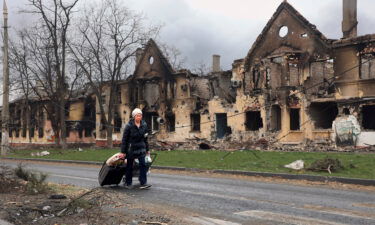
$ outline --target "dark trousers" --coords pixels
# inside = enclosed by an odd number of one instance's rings
[[[142,185],[147,183],[147,169],[145,161],[145,156],[142,156],[138,158],[139,162],[139,171],[140,169],[139,180],[140,184]],[[134,158],[128,158],[127,161],[126,172],[125,177],[126,175],[125,181],[127,185],[131,185],[132,183],[133,174],[133,170]]]

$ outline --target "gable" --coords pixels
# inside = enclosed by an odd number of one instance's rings
[[[169,79],[173,71],[173,70],[169,63],[160,50],[154,41],[150,39],[143,52],[138,63],[137,63],[133,78],[134,79],[153,79],[157,78],[164,79]]]
[[[292,53],[304,53],[311,57],[318,55],[324,56],[329,53],[330,45],[330,40],[326,39],[323,34],[318,31],[315,26],[311,24],[289,4],[287,2],[283,2],[269,21],[249,51],[245,59],[245,70],[248,71],[250,66],[254,62],[266,57],[269,57],[275,54]],[[286,29],[288,31],[283,33]]]

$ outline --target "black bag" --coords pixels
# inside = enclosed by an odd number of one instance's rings
[[[99,173],[98,179],[100,186],[107,185],[118,185],[121,181],[126,171],[126,165],[114,166],[109,166],[105,163],[107,162],[105,160],[104,162],[101,169]]]

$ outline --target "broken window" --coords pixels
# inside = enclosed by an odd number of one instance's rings
[[[291,108],[290,111],[290,130],[299,130],[300,128],[300,109],[296,108]]]
[[[280,106],[276,105],[272,105],[271,110],[271,117],[270,130],[274,131],[278,131],[281,130],[281,110]]]
[[[158,102],[163,95],[160,94],[160,90],[159,85],[158,83],[151,82],[147,82],[145,85],[144,94],[144,98],[141,99],[145,100],[150,108],[155,108],[158,103]]]
[[[166,116],[167,124],[167,128],[169,132],[174,132],[175,130],[175,116],[174,114],[170,114]]]
[[[26,126],[23,126],[22,131],[22,137],[24,137],[24,139],[27,135],[27,130]]]
[[[344,108],[343,110],[343,114],[346,115],[350,115],[350,111],[349,108]]]
[[[94,129],[90,126],[85,126],[84,129],[85,137],[91,137],[92,136],[92,132]]]
[[[144,115],[144,119],[146,122],[148,126],[151,130],[152,131],[158,131],[159,129],[159,124],[158,119],[159,117],[157,113],[155,112],[145,112]]]
[[[121,129],[122,123],[121,117],[120,117],[119,113],[115,112],[114,117],[114,133],[119,133]]]
[[[253,68],[252,75],[252,81],[254,86],[252,87],[257,88],[258,88],[258,84],[260,79],[260,72],[258,67],[254,67],[256,68]]]
[[[38,130],[38,136],[39,138],[43,138],[44,134],[44,132],[43,127],[39,127]]]
[[[281,26],[279,30],[279,37],[283,38],[286,37],[289,31],[288,27],[284,25],[285,26]]]
[[[106,130],[106,126],[104,118],[101,118],[100,127],[100,131],[102,131]]]
[[[217,113],[216,116],[216,137],[218,138],[222,138],[226,135],[228,130],[227,121],[227,114],[225,113]]]
[[[363,79],[368,79],[375,78],[375,56],[371,54],[366,54],[361,56],[361,67],[360,78]]]
[[[369,105],[367,106],[363,106],[362,109],[362,125],[363,129],[370,130],[375,130],[375,116],[374,118],[375,112],[375,105]]]
[[[78,128],[78,132],[79,138],[82,138],[83,136],[83,130],[81,126]]]
[[[138,87],[135,87],[132,93],[132,98],[135,103],[139,102],[138,101]]]
[[[119,90],[117,96],[117,102],[118,104],[122,104],[121,91],[122,90]]]
[[[73,127],[72,121],[66,121],[66,126],[65,124],[66,128],[65,131],[66,129],[66,137],[69,137],[70,133],[71,129],[72,131],[72,125]]]
[[[299,72],[298,65],[293,63],[289,63],[289,85],[292,86],[298,86],[299,84]]]
[[[15,127],[15,137],[18,138],[19,138],[20,135],[18,134],[20,134],[18,126],[16,129]]]
[[[246,123],[245,121],[246,130],[255,131],[256,131],[263,127],[263,122],[262,120],[260,111],[247,111],[246,114]]]
[[[34,137],[34,133],[35,129],[36,128],[33,127],[29,128],[29,137],[32,138]]]
[[[68,118],[69,117],[70,109],[70,105],[68,102],[65,106],[65,117]]]
[[[152,131],[158,131],[159,129],[159,125],[158,118],[160,118],[156,115],[157,116],[152,116],[152,121],[151,125]]]
[[[330,129],[332,128],[332,124],[338,114],[338,110],[337,103],[333,102],[327,102],[325,103],[312,103],[309,108],[309,114],[313,122],[316,129]]]
[[[194,131],[200,131],[200,125],[201,121],[200,123],[201,119],[200,114],[191,114],[191,130]]]
[[[266,81],[265,86],[266,88],[270,88],[272,86],[270,85],[271,79],[271,70],[272,69],[268,68],[266,70]]]

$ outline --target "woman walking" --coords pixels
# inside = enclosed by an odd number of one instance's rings
[[[147,169],[145,161],[145,157],[150,154],[149,147],[147,139],[148,133],[148,128],[146,122],[142,118],[142,112],[140,108],[135,108],[132,113],[132,119],[128,123],[125,128],[123,135],[121,148],[121,152],[126,155],[127,162],[125,178],[124,182],[124,186],[129,189],[133,188],[132,182],[133,174],[133,167],[134,159],[138,158],[139,162],[139,166],[140,172],[139,176],[140,188],[147,188],[151,186],[147,184]]]

